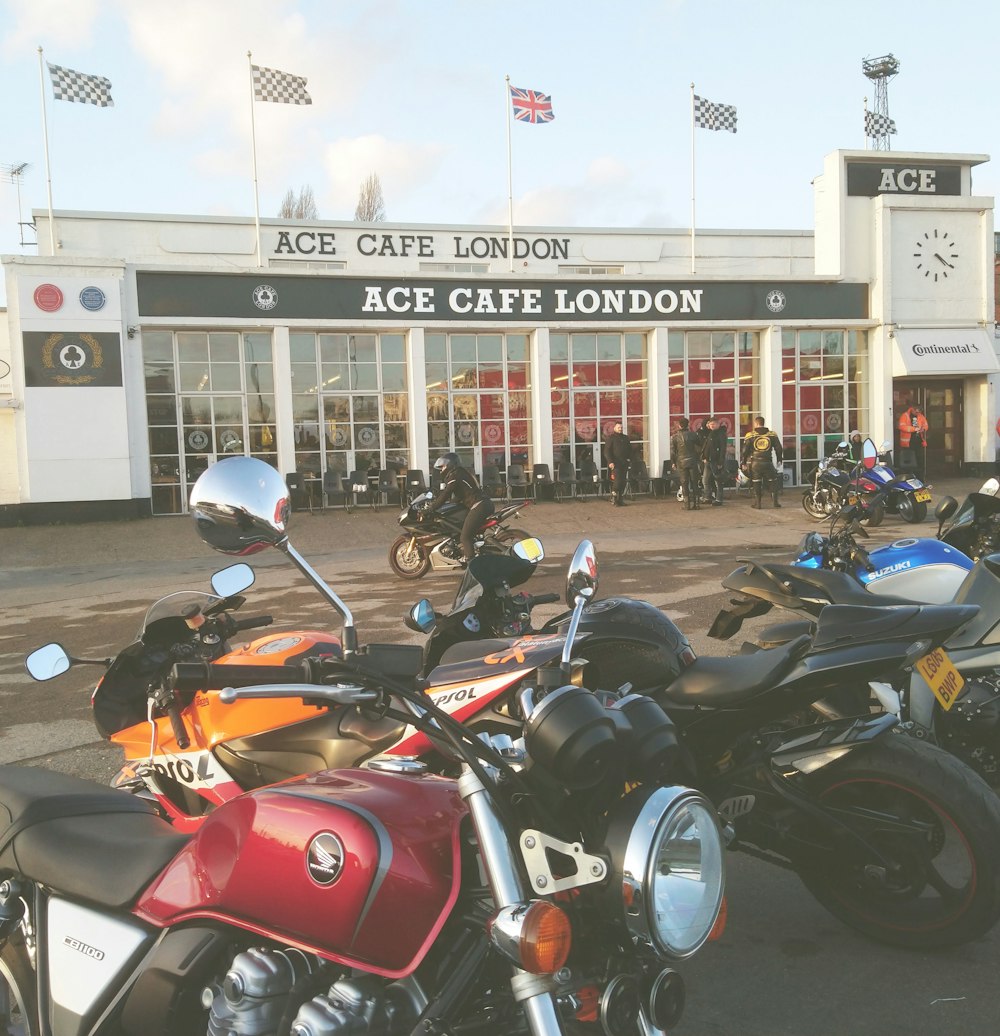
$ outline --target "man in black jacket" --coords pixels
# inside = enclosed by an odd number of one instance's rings
[[[723,480],[728,439],[727,432],[715,416],[706,419],[702,432],[700,457],[702,464],[702,482],[705,498],[714,506],[721,506],[723,502]]]
[[[744,438],[741,456],[741,464],[751,480],[751,488],[754,498],[751,506],[757,509],[761,508],[763,489],[766,484],[772,496],[773,505],[776,509],[781,507],[779,500],[779,477],[775,464],[781,464],[783,456],[781,443],[776,433],[768,429],[763,417],[754,418],[753,428]]]
[[[613,432],[608,435],[605,445],[605,458],[609,471],[611,483],[611,494],[613,506],[623,506],[622,497],[626,487],[628,470],[632,452],[632,444],[628,437],[623,433],[621,421],[617,421],[614,426]]]
[[[466,564],[474,557],[474,536],[494,510],[493,502],[480,486],[474,475],[459,465],[459,457],[453,452],[442,454],[434,464],[434,470],[440,474],[443,484],[439,493],[433,498],[428,506],[428,510],[436,510],[450,499],[468,509],[460,535],[460,545],[464,556],[461,560]]]
[[[688,417],[680,417],[677,423],[677,430],[671,440],[671,457],[680,475],[685,505],[685,510],[700,509],[698,480],[700,456],[700,447],[696,433],[690,431]]]

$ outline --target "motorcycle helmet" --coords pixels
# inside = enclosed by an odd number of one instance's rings
[[[434,463],[434,469],[443,475],[447,474],[459,466],[459,457],[453,452],[448,452],[440,456]]]

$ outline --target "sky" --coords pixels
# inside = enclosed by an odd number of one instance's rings
[[[0,0],[0,95],[3,106],[0,171],[28,162],[18,185],[0,178],[0,254],[36,252],[21,246],[17,222],[48,206],[38,47],[47,61],[111,80],[112,108],[54,100],[47,71],[44,77],[53,208],[67,210],[249,216],[254,214],[248,61],[307,77],[312,106],[255,103],[259,213],[274,218],[288,188],[312,187],[321,219],[352,220],[362,181],[373,172],[381,179],[387,222],[507,225],[507,96],[505,82],[550,94],[556,119],[549,124],[511,126],[514,221],[520,227],[689,227],[691,218],[692,168],[691,93],[738,108],[738,133],[697,130],[695,136],[696,223],[699,229],[813,229],[812,181],[833,149],[864,149],[863,99],[874,105],[874,85],[861,74],[862,59],[893,53],[901,70],[888,86],[889,113],[898,127],[893,150],[994,154],[994,161],[973,170],[973,193],[993,196],[1000,188],[997,50],[1000,7],[994,0],[882,0],[769,0],[537,0],[533,6],[488,0]]]

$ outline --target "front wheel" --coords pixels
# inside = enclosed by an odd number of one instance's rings
[[[927,516],[928,509],[926,502],[917,502],[914,498],[912,494],[906,494],[899,500],[898,512],[903,521],[912,524],[916,524],[924,522]]]
[[[0,1032],[22,1036],[37,1036],[39,1029],[37,1020],[36,987],[35,975],[31,968],[21,934],[17,932],[9,938],[0,951]]]
[[[814,519],[819,520],[826,518],[828,514],[826,507],[817,500],[813,491],[807,491],[803,496],[802,501],[802,505],[807,514]]]
[[[400,578],[412,580],[418,579],[425,575],[430,567],[430,560],[428,552],[423,547],[414,537],[407,535],[401,535],[394,541],[390,547],[388,556],[390,567]]]
[[[929,744],[893,734],[866,748],[852,751],[845,763],[820,770],[808,784],[819,803],[862,836],[858,841],[845,834],[827,835],[830,851],[799,871],[804,884],[823,906],[847,925],[884,944],[917,949],[935,949],[965,943],[986,933],[1000,917],[1000,802],[986,783],[953,756]]]

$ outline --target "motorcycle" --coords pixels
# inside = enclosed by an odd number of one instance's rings
[[[428,491],[414,499],[399,515],[398,524],[406,531],[395,539],[389,549],[389,564],[395,574],[404,579],[419,579],[429,571],[448,571],[462,568],[460,536],[467,510],[456,503],[447,503],[432,513],[426,506],[433,497],[433,493]],[[530,501],[524,500],[501,507],[489,517],[474,538],[475,553],[501,553],[513,543],[526,538],[529,534],[520,529],[510,527],[507,522],[520,517],[520,512]]]
[[[891,734],[895,716],[855,718],[825,704],[846,686],[894,672],[929,654],[976,610],[971,608],[916,608],[884,638],[855,645],[843,639],[821,659],[808,656],[809,639],[753,658],[698,659],[682,631],[656,606],[629,598],[596,599],[598,565],[591,544],[582,543],[568,569],[566,610],[537,630],[504,637],[505,630],[481,620],[491,611],[525,604],[514,595],[507,604],[499,581],[453,629],[464,627],[466,635],[447,646],[427,672],[420,646],[368,645],[359,652],[349,611],[281,535],[263,542],[253,529],[234,553],[249,553],[268,543],[279,546],[343,617],[342,647],[345,657],[358,656],[424,690],[428,698],[474,733],[518,733],[524,687],[552,688],[572,680],[600,690],[602,701],[626,700],[632,689],[648,691],[676,724],[701,788],[734,827],[738,847],[796,871],[819,901],[844,922],[873,938],[896,945],[944,946],[974,938],[992,926],[1000,911],[1000,806],[980,779],[947,753]],[[219,690],[244,681],[243,666],[236,664],[174,663],[169,686],[193,699],[180,710],[197,751],[218,743],[203,769],[213,772],[233,764],[225,779],[255,787],[326,765],[353,765],[370,757],[417,758],[448,774],[448,761],[414,725],[376,716],[363,723],[350,711],[330,710],[313,720],[276,726],[264,715],[257,733],[225,741],[225,732],[208,727]],[[271,667],[269,682],[309,674],[314,663],[308,643],[298,642],[299,662]],[[245,679],[258,684],[273,652],[250,646],[244,649]],[[493,567],[524,565],[515,554],[478,559],[469,566],[473,578],[486,561]],[[192,502],[196,525],[207,543],[215,540],[213,518]],[[807,709],[821,702],[831,716],[825,723],[810,724]],[[169,719],[154,709],[157,738],[170,737]],[[143,775],[162,794],[174,786],[156,772]],[[139,725],[130,734],[139,750],[146,727]],[[863,623],[867,616],[854,610],[851,622]],[[141,702],[146,689],[138,683],[133,692]],[[184,799],[178,797],[173,810],[184,813]]]
[[[56,1036],[293,1036],[469,1032],[558,1036],[581,1032],[635,1031],[654,1034],[676,1024],[683,1006],[683,980],[667,962],[689,958],[709,938],[719,921],[724,891],[723,832],[707,798],[674,780],[682,768],[672,724],[653,700],[634,694],[605,704],[580,685],[533,682],[519,697],[518,736],[476,737],[413,683],[387,676],[361,648],[347,607],[328,589],[329,599],[344,608],[344,656],[288,668],[272,683],[228,688],[221,701],[307,700],[317,709],[350,713],[358,727],[373,730],[384,720],[410,726],[450,762],[458,777],[435,776],[414,758],[384,757],[251,791],[219,806],[193,834],[177,832],[140,797],[31,767],[0,766],[0,1021],[5,1031]],[[298,558],[287,542],[288,492],[276,471],[250,458],[231,458],[210,467],[195,486],[191,503],[218,549],[241,554],[273,541]]]
[[[910,608],[887,622],[884,608],[831,608],[822,613],[814,640],[805,635],[776,649],[733,658],[697,658],[685,637],[663,613],[647,603],[626,598],[594,599],[593,593],[575,631],[588,634],[578,651],[586,660],[581,677],[588,687],[642,690],[663,705],[693,761],[695,785],[707,793],[736,831],[731,847],[794,870],[819,902],[842,921],[873,939],[893,945],[930,948],[958,944],[987,930],[1000,915],[1000,889],[982,890],[983,866],[1000,879],[998,828],[1000,804],[985,783],[960,761],[937,747],[895,734],[897,715],[870,716],[838,706],[845,687],[936,661],[939,644],[978,615],[977,607]],[[515,628],[525,644],[532,607],[545,599],[513,592],[535,568],[513,555],[474,562],[449,614],[437,616],[427,599],[412,607],[407,625],[429,634],[424,655],[429,664],[464,650],[467,658],[478,639],[490,647]],[[591,546],[583,543],[571,567],[592,571],[595,594],[597,565]],[[562,631],[576,615],[559,614],[539,627],[535,636]],[[811,707],[823,712],[822,722],[809,722]]]
[[[871,527],[880,526],[885,514],[885,504],[878,487],[861,465],[854,465],[850,458],[848,442],[841,442],[829,458],[820,459],[812,475],[812,485],[803,493],[802,503],[804,510],[814,519],[821,520],[837,514],[843,506],[863,502],[866,509],[862,519]]]
[[[930,491],[932,487],[914,475],[896,475],[889,465],[888,461],[891,445],[887,440],[882,445],[875,464],[865,469],[865,474],[882,492],[886,514],[898,514],[903,521],[914,524],[922,523],[927,517],[929,505],[932,499]]]

